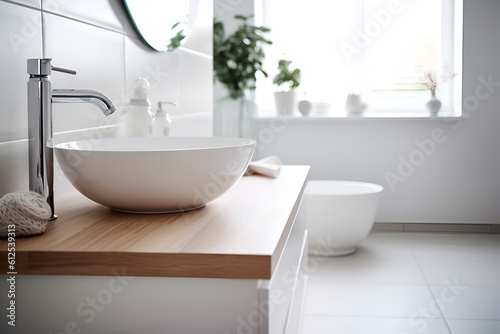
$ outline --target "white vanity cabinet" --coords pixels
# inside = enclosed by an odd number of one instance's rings
[[[299,271],[307,256],[307,229],[295,219],[303,194],[309,171],[309,166],[284,166],[281,175],[276,179],[258,175],[246,176],[230,191],[202,209],[183,213],[156,215],[137,215],[114,212],[79,195],[56,203],[59,217],[56,221],[50,222],[47,231],[41,236],[16,239],[16,327],[10,326],[5,319],[0,324],[0,333],[76,333],[121,333],[204,333],[259,333],[298,333],[306,276]],[[9,304],[6,292],[0,295],[2,310]],[[7,260],[6,243],[1,243],[0,256]],[[7,279],[1,279],[0,291],[8,291]],[[2,271],[7,274],[6,260]]]

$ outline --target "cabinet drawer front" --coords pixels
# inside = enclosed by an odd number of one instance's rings
[[[259,332],[261,334],[269,333],[273,334],[278,333],[283,333],[293,298],[299,276],[300,265],[303,257],[307,252],[305,251],[307,244],[307,232],[302,224],[296,221],[285,246],[284,251],[280,259],[273,276],[270,280],[261,281],[258,292],[259,306],[267,309],[267,319],[263,319]]]

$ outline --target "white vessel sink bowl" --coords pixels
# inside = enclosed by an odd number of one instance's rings
[[[79,192],[94,201],[117,211],[136,213],[170,213],[197,209],[218,198],[233,186],[244,174],[255,148],[255,141],[247,139],[218,137],[135,137],[77,141],[54,145],[56,157],[66,177]]]

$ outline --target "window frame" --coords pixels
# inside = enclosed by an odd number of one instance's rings
[[[443,99],[445,109],[439,112],[438,116],[431,116],[425,109],[425,101],[430,99],[430,91],[406,91],[376,94],[371,94],[369,109],[360,117],[373,118],[427,118],[431,117],[444,118],[456,118],[462,116],[462,74],[463,20],[463,0],[442,0],[443,5],[442,12],[441,47],[439,69],[445,61],[450,63],[450,72],[456,74],[451,82],[438,88],[438,98]],[[272,70],[268,70],[270,78],[259,77],[257,81],[256,101],[259,106],[259,117],[265,117],[276,116],[272,94],[277,89],[268,83],[272,81]],[[270,15],[265,11],[270,8],[269,1],[261,0],[255,0],[255,24],[270,27],[269,22]],[[354,0],[357,8],[356,23],[358,29],[364,29],[364,0]],[[361,115],[350,115],[343,111],[335,110],[328,115],[312,115],[319,117],[347,118],[352,117],[359,118]],[[265,68],[273,69],[275,64],[266,57]],[[396,99],[403,101],[398,107]],[[365,49],[361,58],[365,57]],[[443,74],[438,72],[437,77]],[[398,0],[387,0],[389,2]]]

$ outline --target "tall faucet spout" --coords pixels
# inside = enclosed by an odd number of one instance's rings
[[[92,90],[74,89],[52,89],[52,103],[73,103],[77,102],[87,103],[91,103],[95,105],[101,109],[105,116],[112,114],[117,109],[111,100],[104,94],[97,91]]]
[[[42,195],[50,205],[52,213],[51,219],[55,219],[53,183],[53,160],[52,103],[64,102],[86,102],[94,104],[100,108],[107,117],[117,109],[111,100],[105,95],[99,92],[91,90],[69,89],[52,89],[50,77],[52,70],[72,74],[77,74],[72,70],[51,66],[51,58],[42,58],[40,59],[27,59],[27,71],[29,75],[28,87],[28,115],[29,159],[29,189]]]

